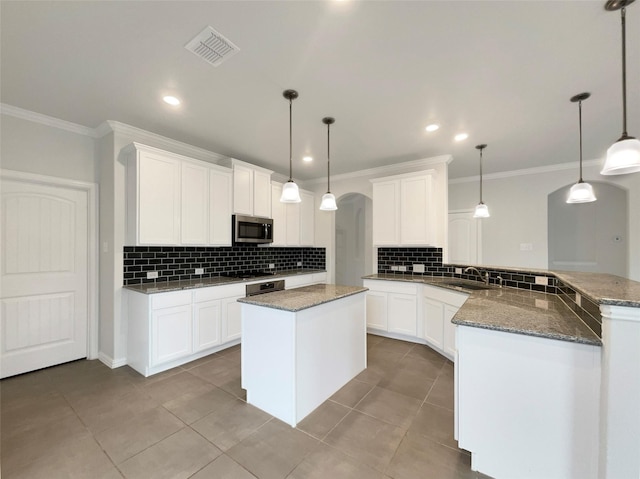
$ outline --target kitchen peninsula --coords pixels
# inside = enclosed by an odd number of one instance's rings
[[[366,368],[365,288],[348,286],[319,284],[238,299],[242,306],[242,387],[247,390],[247,402],[282,420],[293,427],[350,380]]]

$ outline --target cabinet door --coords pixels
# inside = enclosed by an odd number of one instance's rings
[[[253,171],[253,215],[261,217],[270,218],[272,217],[271,206],[271,175],[261,171]]]
[[[237,302],[237,299],[243,296],[239,296],[237,297],[221,299],[222,307],[222,334],[221,343],[223,343],[241,338],[241,304]]]
[[[407,335],[416,336],[417,328],[417,300],[415,295],[399,293],[388,293],[388,331]]]
[[[442,302],[424,297],[423,300],[423,322],[425,339],[432,345],[440,350],[444,350],[444,321],[443,323],[445,305]]]
[[[192,353],[192,309],[190,305],[184,305],[170,308],[154,310],[152,312],[152,318],[151,365],[154,366],[181,358],[187,356]]]
[[[388,326],[387,317],[387,293],[369,290],[366,294],[366,313],[367,327],[378,330],[387,331]]]
[[[429,216],[428,212],[434,207],[431,204],[431,176],[425,175],[421,176],[402,179],[400,182],[400,241],[402,245],[427,245],[431,243],[430,230],[436,226],[433,224],[429,224]]]
[[[399,245],[398,229],[399,225],[399,181],[373,183],[373,241],[374,245]]]
[[[286,239],[285,241],[287,246],[300,246],[300,203],[285,203],[286,225]]]
[[[185,162],[181,164],[181,244],[194,245],[204,245],[208,243],[209,216],[209,169],[206,167]]]
[[[238,214],[253,215],[254,194],[253,179],[253,170],[249,168],[239,165],[234,165],[233,172],[233,209],[234,213]]]
[[[313,193],[300,191],[301,198],[300,209],[300,246],[314,246],[315,240],[315,232],[314,228],[315,224],[315,210],[316,212],[314,197]]]
[[[456,352],[456,325],[451,322],[451,320],[455,315],[459,308],[449,305],[445,305],[444,308],[444,347],[443,347],[445,354],[451,358],[455,358]]]
[[[140,151],[139,155],[138,184],[138,226],[138,244],[169,245],[180,244],[180,161],[157,154]]]
[[[194,353],[220,344],[221,340],[221,305],[219,300],[215,300],[201,303],[194,304],[194,324],[193,345]]]
[[[210,170],[209,211],[209,244],[219,246],[227,246],[231,245],[231,226],[232,204],[232,174],[221,172],[214,170]]]
[[[272,207],[271,209],[273,221],[273,241],[272,246],[286,246],[286,213],[285,208],[286,204],[279,202],[282,190],[282,185],[274,182],[271,186],[272,190],[271,201]]]

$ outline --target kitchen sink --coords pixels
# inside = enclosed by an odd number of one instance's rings
[[[450,286],[459,287],[464,289],[473,290],[486,290],[492,288],[487,285],[482,283],[478,283],[459,281],[443,281],[442,284]]]

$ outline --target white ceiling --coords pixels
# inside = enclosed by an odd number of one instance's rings
[[[286,173],[288,169],[288,104],[281,92],[291,87],[301,94],[293,104],[294,177],[302,180],[322,177],[326,171],[326,126],[320,121],[325,115],[337,118],[331,130],[332,173],[336,174],[451,153],[450,177],[477,175],[478,164],[477,143],[488,143],[484,155],[486,173],[569,162],[578,160],[578,110],[569,97],[587,90],[593,96],[583,104],[584,160],[602,158],[608,146],[620,136],[622,128],[620,14],[604,11],[604,1],[264,1],[79,1],[1,1],[1,102],[94,128],[106,120],[116,120],[181,141]],[[627,8],[627,39],[629,134],[640,137],[640,1]],[[216,69],[183,48],[185,44],[209,24],[242,50]],[[177,110],[162,103],[159,98],[169,92],[184,101]],[[456,143],[452,137],[461,130],[470,133],[467,141]],[[442,126],[436,133],[425,133],[425,126],[434,121]],[[300,160],[306,153],[316,158],[311,165]]]

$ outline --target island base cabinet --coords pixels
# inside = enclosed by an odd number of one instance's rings
[[[496,478],[594,479],[598,478],[598,423],[601,347],[463,326],[457,327],[456,398],[456,419],[459,447],[471,452],[472,469]]]
[[[286,311],[242,303],[242,387],[247,390],[247,402],[282,420],[293,427],[349,381],[366,368],[365,297],[363,293],[296,312]]]

